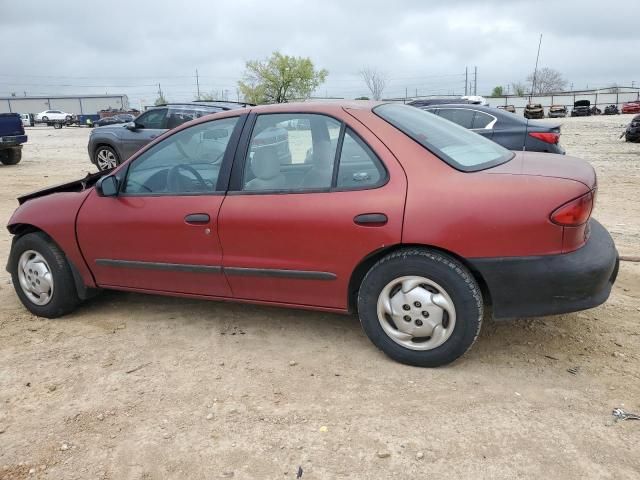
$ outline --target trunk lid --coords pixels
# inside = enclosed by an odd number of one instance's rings
[[[594,189],[597,183],[595,171],[589,163],[583,160],[571,156],[525,151],[527,152],[515,152],[515,156],[511,161],[483,171],[487,174],[518,175],[540,176],[544,177],[559,178],[575,181],[583,184],[590,190]]]

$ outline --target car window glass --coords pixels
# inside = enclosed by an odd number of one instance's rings
[[[468,129],[472,128],[473,122],[474,111],[466,109],[452,109],[440,108],[438,114],[438,115],[459,125],[463,127]]]
[[[190,107],[173,106],[169,108],[167,113],[166,128],[171,129],[176,127],[184,123],[201,117],[205,115],[216,113],[221,109],[197,109]]]
[[[140,128],[155,129],[161,129],[165,128],[165,123],[164,121],[167,110],[163,108],[164,109],[154,109],[146,112],[136,119],[136,123]]]
[[[356,189],[370,187],[378,185],[384,180],[385,175],[385,171],[380,161],[370,148],[353,132],[349,129],[346,129],[338,165],[338,170],[336,187],[340,189],[347,189],[351,188]]]
[[[258,116],[252,134],[244,168],[243,191],[276,191],[291,190],[295,191],[308,190],[327,189],[331,187],[335,155],[341,127],[341,122],[323,115],[309,114],[267,114]]]
[[[473,120],[473,129],[484,129],[489,127],[487,126],[494,121],[494,117],[488,114],[479,111],[475,111],[475,116]]]
[[[192,126],[172,135],[154,146],[135,160],[129,168],[123,191],[128,194],[145,195],[173,195],[207,193],[215,191],[222,160],[238,117],[232,117],[208,122]]]

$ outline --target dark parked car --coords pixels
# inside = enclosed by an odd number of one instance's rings
[[[420,366],[441,366],[465,354],[478,336],[488,303],[495,318],[549,315],[591,308],[607,300],[618,271],[618,254],[608,231],[591,217],[598,185],[593,167],[581,159],[529,152],[512,152],[483,137],[419,109],[400,104],[308,102],[228,111],[189,122],[164,134],[113,171],[96,173],[81,180],[23,196],[7,227],[13,236],[8,265],[18,299],[35,315],[52,318],[68,314],[98,288],[210,299],[219,299],[347,313],[356,311],[366,334],[376,346],[397,361]],[[260,132],[293,121],[309,122],[310,130],[285,138],[296,161],[283,166],[276,150],[254,148]],[[221,155],[210,154],[223,146]],[[308,149],[314,153],[304,162]]]
[[[541,104],[527,104],[524,109],[524,117],[528,119],[544,119],[544,110]]]
[[[620,113],[618,107],[616,106],[618,105],[612,104],[605,107],[604,114],[605,115],[617,115]]]
[[[560,133],[560,125],[548,125],[540,122],[530,121],[496,108],[477,105],[443,105],[436,107],[426,107],[425,110],[438,115],[459,125],[472,130],[490,139],[508,149],[518,151],[522,150],[564,154],[564,149],[559,145]]]
[[[568,112],[566,106],[562,105],[552,105],[549,110],[548,115],[549,118],[562,118],[566,117]]]
[[[516,113],[516,109],[514,105],[499,105],[501,106],[497,106],[497,108],[511,113]]]
[[[99,127],[108,125],[112,125],[132,122],[136,118],[130,114],[119,114],[111,116],[104,117],[92,123],[94,127]]]
[[[0,113],[0,162],[5,165],[15,165],[21,161],[22,153],[22,144],[27,141],[21,115],[17,113]]]
[[[141,148],[166,131],[177,127],[184,123],[210,114],[242,108],[248,104],[229,102],[195,102],[180,104],[168,104],[151,108],[137,117],[131,122],[124,124],[101,127],[93,130],[90,136],[88,144],[88,150],[91,161],[101,170],[113,168],[128,158]],[[277,149],[283,163],[290,163],[291,155],[286,146],[285,138],[289,133],[283,128],[266,130],[260,138],[263,142],[263,147]]]
[[[640,115],[636,115],[629,124],[623,134],[625,136],[625,140],[629,142],[640,142]]]
[[[589,100],[579,100],[574,102],[574,107],[571,112],[571,117],[578,116],[591,116],[592,114],[591,104]]]

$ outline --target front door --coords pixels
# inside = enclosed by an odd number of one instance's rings
[[[229,117],[191,126],[168,137],[116,172],[121,184],[119,194],[114,197],[101,197],[95,191],[90,194],[80,210],[77,221],[78,242],[98,286],[225,297],[230,295],[230,289],[222,271],[222,252],[218,235],[217,220],[220,207],[224,199],[224,187],[219,187],[220,173],[223,163],[232,161],[230,156],[241,128],[239,117]]]
[[[123,126],[121,145],[123,160],[127,159],[144,146],[166,131],[166,125],[167,107],[163,108],[155,108],[143,113],[134,120],[135,128],[131,128]]]
[[[400,242],[406,183],[404,174],[396,160],[381,142],[364,126],[345,113],[343,119],[316,114],[260,114],[246,123],[255,123],[251,131],[245,129],[234,165],[229,193],[220,211],[219,232],[224,255],[223,265],[235,298],[340,309],[347,307],[349,279],[357,264],[373,251]],[[284,165],[278,152],[291,151],[291,162]]]

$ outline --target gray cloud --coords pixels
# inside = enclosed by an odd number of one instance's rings
[[[195,91],[194,71],[198,67],[202,91],[227,90],[232,99],[246,60],[266,57],[273,51],[311,57],[317,66],[329,69],[330,76],[317,94],[353,97],[367,92],[357,73],[364,66],[373,66],[389,75],[388,95],[413,94],[463,92],[465,65],[479,67],[478,91],[487,94],[493,86],[523,79],[533,69],[539,33],[543,34],[541,65],[559,69],[577,88],[640,82],[637,54],[640,31],[637,27],[638,0],[600,2],[590,1],[488,1],[450,0],[446,2],[411,1],[333,1],[198,1],[164,2],[111,0],[107,2],[4,2],[0,19],[1,70],[0,75],[0,95],[15,91],[35,94],[124,92],[134,101],[153,102],[158,81],[170,100],[191,100]]]

